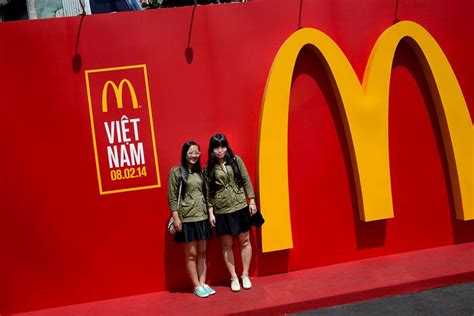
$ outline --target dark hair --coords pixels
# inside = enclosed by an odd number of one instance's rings
[[[209,144],[208,153],[208,158],[206,171],[209,182],[209,190],[212,196],[214,196],[217,190],[217,186],[215,180],[215,168],[218,162],[218,161],[213,152],[215,148],[222,147],[226,147],[227,149],[225,157],[224,157],[226,164],[232,167],[234,175],[234,180],[238,187],[242,187],[244,182],[236,161],[235,156],[225,136],[225,135],[219,133],[211,136]]]
[[[189,141],[185,143],[184,143],[182,147],[181,156],[180,175],[180,182],[182,186],[181,194],[183,198],[184,196],[186,187],[189,173],[189,170],[187,158],[187,153],[190,147],[194,145],[195,147],[196,145],[200,151],[200,145],[193,141]],[[192,167],[191,171],[198,174],[201,178],[202,179],[203,178],[201,166],[200,157],[199,157],[197,161]]]

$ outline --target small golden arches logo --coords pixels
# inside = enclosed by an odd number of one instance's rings
[[[131,82],[127,79],[122,79],[118,86],[114,82],[110,80],[105,83],[102,92],[102,112],[108,112],[108,103],[107,99],[109,87],[111,87],[114,93],[118,108],[121,109],[123,108],[123,93],[124,85],[127,86],[130,93],[132,104],[133,109],[137,109],[139,107],[137,98],[135,90]]]

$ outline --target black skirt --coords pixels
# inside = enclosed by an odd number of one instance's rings
[[[182,232],[176,232],[174,238],[175,242],[182,243],[186,243],[196,241],[205,240],[209,240],[212,235],[209,221],[207,220],[208,219],[196,222],[182,223]]]
[[[231,213],[221,214],[215,214],[216,221],[216,225],[215,230],[217,236],[232,235],[237,235],[241,233],[249,231],[251,226],[250,221],[249,207],[247,205],[246,207],[237,211]]]

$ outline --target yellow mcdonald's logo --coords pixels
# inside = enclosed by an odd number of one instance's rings
[[[326,64],[338,102],[350,153],[357,194],[360,220],[371,221],[394,217],[391,189],[388,134],[388,105],[391,70],[396,48],[402,39],[409,43],[417,55],[429,84],[441,128],[445,151],[448,161],[451,185],[455,203],[456,218],[460,220],[474,220],[474,162],[473,148],[474,140],[474,131],[470,116],[463,94],[456,77],[444,53],[432,36],[422,27],[414,22],[404,21],[396,24],[384,31],[375,43],[366,67],[362,85],[344,54],[334,41],[325,34],[315,29],[301,29],[290,36],[280,48],[274,60],[267,80],[262,107],[259,150],[259,187],[261,208],[267,220],[262,229],[262,249],[266,252],[292,248],[288,179],[288,130],[289,102],[293,70],[299,52],[306,44],[319,53]]]
[[[129,90],[131,97],[133,109],[138,109],[138,103],[136,94],[133,86],[128,79],[124,79],[120,82],[118,87],[114,82],[110,80],[106,82],[103,88],[102,95],[102,111],[107,113],[108,109],[107,95],[109,86],[113,89],[115,96],[118,108],[123,109],[123,88],[126,83]]]
[[[99,195],[120,193],[161,187],[150,94],[147,70],[146,64],[133,65],[85,70],[85,79],[89,109],[90,120],[96,167]],[[123,90],[127,85],[133,109],[141,108],[131,116],[126,117],[122,115],[118,116],[101,115],[108,111],[107,98],[111,86],[116,99],[118,109],[123,109],[123,98],[129,95]],[[140,84],[141,105],[138,104],[136,91],[131,83]],[[120,159],[120,164],[114,163],[111,168],[110,159]],[[102,78],[117,78],[119,75],[123,80],[105,80]],[[109,157],[109,148],[112,152],[113,158]]]

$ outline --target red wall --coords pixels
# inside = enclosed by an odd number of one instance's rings
[[[218,131],[226,133],[234,150],[243,157],[255,184],[260,109],[266,78],[276,52],[285,39],[298,28],[299,1],[269,1],[196,7],[193,20],[191,7],[140,12],[85,16],[79,38],[78,49],[83,61],[81,73],[73,73],[72,66],[80,18],[0,23],[0,53],[1,125],[0,186],[2,193],[0,216],[0,312],[9,313],[169,289],[184,289],[189,286],[183,262],[183,251],[164,231],[167,216],[167,171],[178,162],[181,144],[190,138],[198,141],[205,153],[209,136]],[[390,155],[395,219],[365,223],[358,220],[352,173],[334,93],[322,64],[310,51],[303,50],[295,68],[290,108],[289,157],[290,195],[294,250],[262,254],[259,250],[259,231],[252,234],[255,255],[252,267],[253,276],[279,273],[413,250],[474,241],[474,221],[464,222],[455,219],[446,160],[427,83],[411,49],[403,42],[397,51],[393,67],[390,100]],[[147,64],[162,188],[99,196],[85,81],[84,70],[138,64]],[[361,79],[370,52],[377,37],[392,24],[396,1],[304,1],[300,26],[320,29],[339,44]],[[474,110],[472,21],[474,17],[474,3],[469,0],[461,0],[452,5],[447,1],[438,0],[426,2],[399,2],[398,19],[416,21],[431,33],[445,52],[458,78],[472,117]],[[210,246],[210,282],[220,282],[228,279],[220,254],[218,241],[213,239]],[[193,63],[187,63],[184,52],[189,39],[193,52]]]

